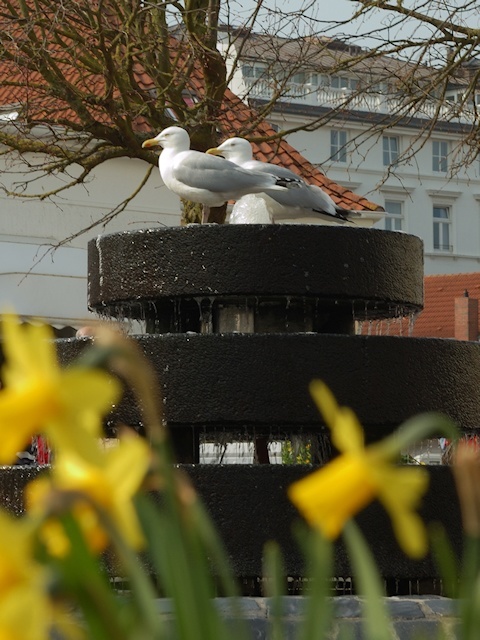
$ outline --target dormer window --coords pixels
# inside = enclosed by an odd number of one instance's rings
[[[358,80],[354,78],[334,74],[330,76],[330,86],[333,88],[339,89],[356,90],[358,86]]]
[[[291,76],[290,81],[294,84],[309,86],[318,86],[319,82],[319,77],[317,73],[304,71],[301,71],[296,73]]]
[[[242,72],[244,77],[250,79],[255,80],[261,78],[265,76],[267,72],[267,67],[265,64],[261,64],[252,62],[253,63],[242,64]]]

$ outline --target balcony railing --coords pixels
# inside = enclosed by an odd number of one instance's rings
[[[434,244],[434,251],[437,252],[444,252],[453,253],[453,245],[447,244]]]
[[[440,104],[432,100],[417,102],[413,99],[412,101],[377,93],[357,93],[347,89],[338,89],[308,85],[291,84],[283,94],[281,100],[312,106],[319,106],[333,109],[341,107],[346,109],[374,113],[386,114],[391,113],[430,119],[434,118],[449,121],[464,123],[472,123],[475,119],[474,111],[454,103],[446,102]],[[249,97],[270,100],[273,94],[275,86],[272,81],[244,78]]]

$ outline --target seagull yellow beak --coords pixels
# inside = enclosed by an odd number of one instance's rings
[[[160,143],[155,139],[157,138],[151,138],[153,139],[148,139],[143,142],[142,144],[142,148],[150,148],[158,146],[160,146]]]
[[[218,148],[211,148],[206,151],[207,154],[221,156],[223,155],[221,150]]]

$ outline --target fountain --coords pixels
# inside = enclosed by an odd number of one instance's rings
[[[355,321],[403,316],[420,311],[423,300],[423,246],[417,237],[378,230],[304,225],[196,225],[102,235],[89,245],[89,307],[104,317],[144,321],[147,333],[136,338],[160,376],[166,416],[179,458],[193,478],[225,540],[236,574],[244,579],[260,575],[263,543],[273,537],[282,544],[289,576],[302,576],[302,561],[290,536],[290,525],[296,514],[284,495],[286,486],[309,470],[302,465],[199,465],[199,442],[222,437],[232,440],[249,438],[254,442],[258,461],[268,462],[267,441],[302,435],[324,443],[327,436],[307,391],[312,378],[325,379],[341,403],[353,407],[365,428],[367,440],[375,440],[394,430],[403,420],[425,410],[443,411],[465,430],[477,429],[480,412],[480,349],[479,344],[445,340],[355,335]],[[400,554],[384,513],[374,504],[359,517],[366,534],[375,544],[376,559],[387,581],[414,580],[431,582],[438,576],[430,558],[416,563]],[[461,536],[458,506],[448,467],[432,467],[432,485],[423,507],[425,519],[443,521],[459,550]],[[141,426],[134,407],[125,404],[118,409],[125,422]],[[350,576],[347,560],[340,544],[337,555],[337,576]],[[63,358],[70,359],[81,346],[78,341],[66,341],[62,346]]]
[[[303,561],[291,536],[291,522],[298,516],[284,493],[289,484],[311,470],[303,465],[251,464],[199,464],[201,442],[248,440],[254,444],[258,462],[269,462],[268,442],[303,437],[320,444],[313,453],[317,464],[329,456],[326,431],[307,391],[313,377],[325,380],[341,404],[352,406],[365,428],[368,442],[392,432],[402,421],[422,411],[443,411],[465,430],[476,430],[480,413],[480,346],[476,343],[406,337],[355,335],[355,321],[399,317],[420,312],[423,301],[423,245],[415,236],[379,230],[308,225],[193,225],[185,227],[152,229],[103,235],[90,242],[88,255],[89,307],[103,317],[141,321],[147,332],[135,338],[159,373],[165,412],[178,457],[198,488],[225,542],[235,574],[254,590],[261,572],[262,547],[267,540],[276,539],[282,546],[288,576],[303,576]],[[376,558],[391,593],[402,593],[402,583],[423,585],[419,589],[435,589],[438,573],[430,557],[418,562],[404,557],[393,538],[388,518],[375,503],[359,516],[360,525],[373,544]],[[461,544],[459,509],[449,467],[431,467],[431,486],[421,511],[426,520],[443,522],[458,552]],[[85,347],[86,340],[68,339],[57,341],[61,360],[67,364]],[[132,403],[125,400],[115,411],[122,421],[142,429],[140,414]],[[336,576],[346,579],[352,574],[341,542],[337,545]]]

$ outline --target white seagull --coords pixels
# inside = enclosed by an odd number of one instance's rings
[[[203,204],[208,207],[218,207],[230,200],[236,200],[247,194],[272,191],[287,192],[289,187],[299,187],[300,183],[298,176],[280,176],[270,172],[264,172],[243,168],[225,159],[190,150],[190,139],[187,131],[179,127],[172,126],[165,129],[154,138],[143,141],[142,148],[161,146],[163,150],[159,158],[159,168],[162,179],[168,189],[184,199]]]
[[[360,217],[360,212],[348,210],[336,204],[330,196],[319,187],[315,185],[311,185],[300,179],[298,175],[286,168],[275,164],[258,161],[253,159],[252,145],[246,139],[238,137],[231,137],[217,147],[209,149],[205,153],[216,156],[222,156],[226,159],[244,169],[269,174],[274,174],[281,177],[300,180],[299,188],[270,193],[266,194],[265,200],[273,220],[279,216],[291,214],[292,210],[300,211],[305,215],[314,215],[328,221],[334,221],[342,224],[349,221],[355,217]]]

